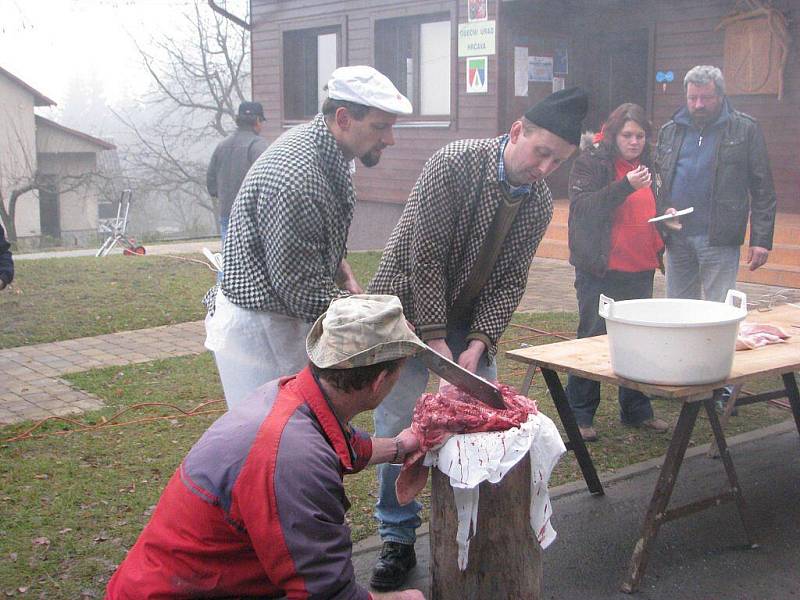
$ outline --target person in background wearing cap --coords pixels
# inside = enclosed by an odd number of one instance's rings
[[[224,245],[231,209],[235,198],[248,171],[257,158],[266,150],[268,143],[260,134],[265,119],[262,105],[257,102],[242,102],[239,106],[236,121],[237,130],[219,143],[213,153],[207,171],[207,189],[211,197],[218,199],[220,232],[221,240]]]
[[[417,590],[372,595],[357,584],[351,559],[352,544],[345,514],[349,506],[342,480],[343,475],[358,472],[367,465],[388,461],[399,462],[419,444],[409,429],[390,439],[372,438],[348,424],[355,415],[375,408],[397,381],[403,361],[425,347],[407,325],[398,297],[358,295],[334,301],[312,327],[305,345],[310,363],[296,375],[272,381],[257,389],[245,403],[232,409],[216,421],[192,448],[167,485],[145,529],[107,585],[106,600],[217,597],[273,597],[300,598],[421,600],[424,596]]]
[[[575,87],[548,96],[512,124],[509,133],[498,138],[455,141],[437,152],[425,165],[386,247],[369,292],[399,295],[407,316],[421,338],[435,350],[488,380],[497,380],[495,358],[497,344],[525,290],[532,257],[553,215],[552,198],[544,178],[558,168],[576,150],[589,101],[584,91]],[[388,590],[400,587],[416,562],[414,549],[421,505],[416,501],[404,506],[398,504],[394,486],[400,467],[385,465],[378,468],[380,490],[375,512],[384,546],[370,583],[375,589]],[[399,383],[374,414],[377,435],[391,437],[409,425],[415,403],[426,387],[429,374],[419,359],[408,359]]]
[[[204,298],[208,310],[206,347],[214,352],[229,408],[243,401],[251,391],[269,380],[298,371],[306,363],[302,342],[313,323],[335,297],[362,291],[346,260],[346,242],[356,199],[351,177],[356,157],[368,168],[377,164],[384,149],[394,144],[393,127],[398,115],[412,113],[411,104],[384,75],[367,65],[336,68],[327,84],[328,94],[321,111],[311,122],[295,127],[276,140],[250,169],[234,202],[223,254],[223,279]]]

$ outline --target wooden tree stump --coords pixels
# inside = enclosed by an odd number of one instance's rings
[[[470,543],[467,569],[463,572],[458,569],[458,548],[456,540],[458,517],[449,478],[436,468],[432,468],[432,495],[430,535],[431,575],[431,600],[481,600],[494,599],[539,600],[541,596],[541,549],[529,525],[530,493],[530,461],[524,458],[498,484],[482,483],[479,489],[479,501],[476,533]]]

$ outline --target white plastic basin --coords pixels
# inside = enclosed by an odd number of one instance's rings
[[[747,316],[746,295],[735,290],[729,290],[724,303],[696,300],[670,299],[641,299],[616,302],[602,294],[599,298],[599,315],[605,318],[610,350],[611,368],[617,376],[634,381],[664,385],[695,385],[712,383],[724,380],[730,375],[739,323]]]

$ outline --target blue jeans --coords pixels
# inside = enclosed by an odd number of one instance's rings
[[[219,226],[221,242],[221,252],[224,248],[224,245],[229,223],[229,217],[220,216],[219,221]],[[220,271],[217,274],[217,278],[216,280],[219,285],[222,281],[223,273],[224,272]]]
[[[652,297],[654,271],[633,273],[610,271],[603,277],[598,277],[590,273],[576,269],[575,286],[579,309],[578,339],[606,334],[605,320],[598,313],[599,297],[601,293],[617,301]],[[581,427],[591,426],[601,399],[599,382],[574,375],[568,375],[567,398],[577,423]],[[621,423],[635,426],[654,417],[650,400],[644,393],[620,386],[618,393]]]
[[[374,411],[375,436],[380,437],[393,437],[411,424],[413,410],[417,400],[426,390],[429,374],[427,369],[418,358],[409,358],[405,362],[397,383],[390,393]],[[406,544],[414,544],[416,540],[416,529],[422,524],[419,515],[422,505],[415,500],[406,505],[400,505],[396,496],[395,483],[400,470],[400,465],[382,464],[378,466],[379,497],[376,505],[375,516],[379,524],[379,532],[382,540]],[[449,329],[446,340],[455,360],[466,348],[467,326]],[[487,365],[485,354],[479,361],[477,374],[490,381],[495,381],[497,377],[497,369],[494,359]]]
[[[740,246],[710,246],[708,235],[684,235],[678,232],[670,234],[666,247],[666,261],[665,265],[667,294],[668,298],[702,299],[724,303],[728,289],[735,289],[740,257]]]

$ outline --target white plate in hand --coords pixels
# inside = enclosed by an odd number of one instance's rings
[[[693,206],[670,214],[666,214],[656,217],[649,219],[648,222],[651,223],[657,222],[674,218],[692,213],[694,210]]]

